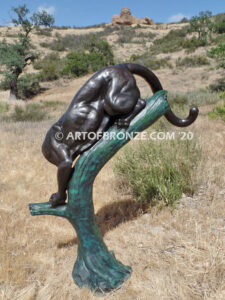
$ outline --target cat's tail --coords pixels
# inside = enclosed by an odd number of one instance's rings
[[[147,81],[151,88],[153,93],[155,93],[158,91],[163,89],[163,88],[159,80],[155,74],[147,68],[138,64],[130,63],[125,63],[124,66],[133,74],[139,75]],[[166,119],[171,123],[176,126],[180,127],[184,127],[188,126],[193,123],[196,119],[199,111],[197,107],[191,107],[189,112],[189,116],[187,118],[183,118],[183,119],[179,118],[173,113],[171,109],[166,112],[165,115]]]

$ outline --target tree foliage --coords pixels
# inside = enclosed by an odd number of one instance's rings
[[[55,21],[54,17],[46,12],[47,11],[42,10],[37,12],[32,15],[31,20],[33,22],[34,26],[40,26],[49,27],[53,26],[53,25]]]
[[[191,18],[190,23],[190,32],[192,32],[197,33],[197,37],[198,39],[202,44],[202,46],[207,44],[212,30],[212,22],[210,18],[212,17],[212,13],[209,11],[201,11],[198,16],[195,16]]]
[[[5,76],[1,84],[2,87],[10,89],[10,99],[17,99],[19,95],[18,90],[18,81],[20,74],[22,74],[26,66],[31,63],[37,58],[37,54],[32,51],[32,46],[30,42],[29,35],[35,26],[39,25],[43,25],[45,19],[45,24],[47,24],[46,22],[48,14],[46,12],[38,15],[35,19],[35,25],[32,20],[35,14],[29,18],[28,16],[30,12],[26,5],[22,5],[12,9],[16,17],[12,19],[13,24],[17,26],[21,26],[22,31],[18,35],[18,39],[12,43],[8,43],[4,39],[0,44],[0,61],[1,73]],[[47,23],[50,27],[54,19],[51,18],[51,23]]]

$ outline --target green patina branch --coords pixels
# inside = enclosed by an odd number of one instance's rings
[[[89,150],[82,154],[75,164],[75,169],[69,185],[68,194],[68,204],[52,209],[49,203],[42,203],[30,204],[30,210],[32,215],[53,215],[66,218],[72,225],[77,233],[78,241],[78,256],[73,271],[72,275],[75,282],[79,287],[87,286],[92,290],[100,292],[106,292],[118,288],[130,276],[131,268],[124,265],[115,258],[113,252],[109,251],[104,243],[101,235],[95,221],[92,195],[93,183],[95,178],[101,169],[112,156],[130,140],[121,138],[126,133],[134,136],[147,128],[152,124],[170,108],[166,98],[167,92],[163,90],[156,93],[150,98],[146,100],[146,106],[132,121],[128,129],[124,130],[118,129],[114,126],[108,130],[108,136],[113,136],[113,139],[102,138]]]

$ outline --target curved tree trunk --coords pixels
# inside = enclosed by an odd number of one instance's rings
[[[68,204],[56,208],[52,208],[50,203],[44,203],[30,204],[30,210],[32,215],[52,215],[64,217],[71,223],[77,233],[78,241],[78,254],[76,262],[74,266],[72,275],[75,282],[79,287],[87,286],[92,290],[100,292],[107,292],[120,287],[125,280],[130,277],[131,268],[122,264],[121,262],[117,260],[112,252],[108,250],[103,240],[95,221],[92,194],[93,183],[96,176],[107,161],[122,147],[130,140],[126,139],[121,139],[118,134],[122,135],[128,133],[134,136],[147,128],[153,123],[169,109],[169,105],[166,100],[166,96],[167,92],[162,90],[156,93],[150,98],[146,100],[146,106],[132,121],[127,130],[120,130],[113,126],[108,130],[108,134],[116,135],[116,139],[101,139],[89,150],[83,153],[77,161],[75,165],[75,169],[69,185],[68,194]]]

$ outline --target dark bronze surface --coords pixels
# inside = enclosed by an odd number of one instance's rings
[[[137,86],[133,74],[143,77],[149,84],[154,93],[163,89],[157,77],[148,69],[140,65],[129,63],[112,66],[102,69],[92,76],[77,93],[73,99],[67,110],[62,116],[48,131],[42,147],[42,151],[46,159],[58,167],[57,180],[58,178],[58,191],[51,196],[49,201],[53,207],[64,204],[67,196],[66,191],[68,187],[68,183],[73,172],[72,165],[77,156],[90,148],[93,144],[97,142],[97,139],[90,139],[86,136],[80,139],[68,139],[69,134],[77,132],[84,133],[97,132],[101,133],[107,131],[111,125],[116,124],[118,128],[128,128],[131,121],[145,106],[145,101],[140,98],[140,92]],[[182,127],[190,125],[197,118],[198,112],[198,108],[191,108],[189,115],[186,119],[178,119],[170,109],[165,114],[166,119],[174,125]]]

